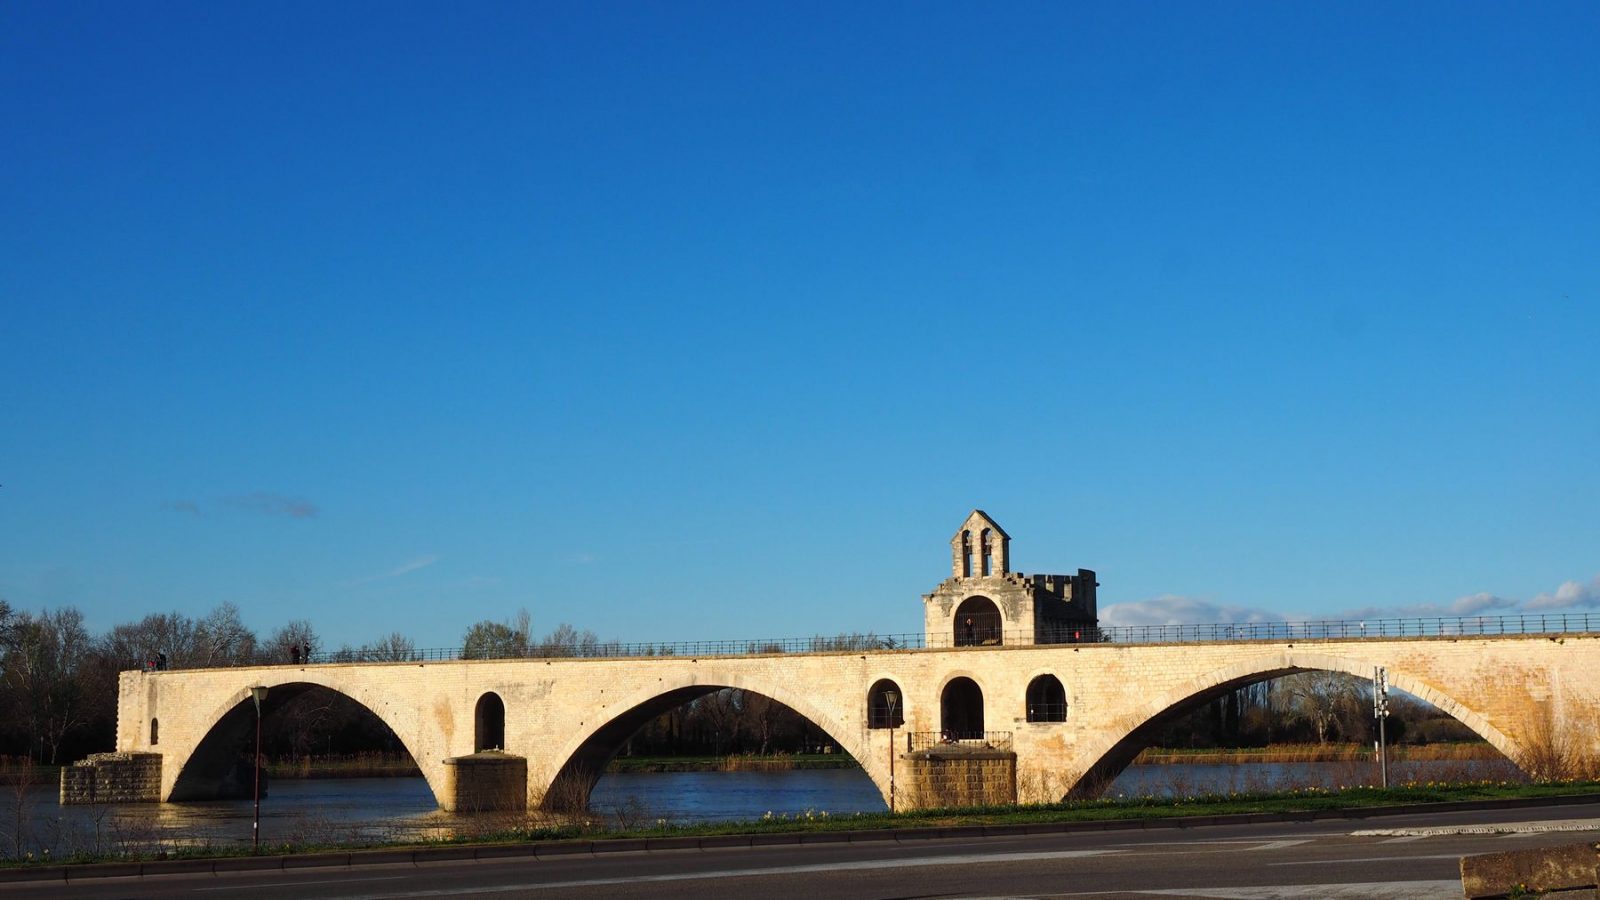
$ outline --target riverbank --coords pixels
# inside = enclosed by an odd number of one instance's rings
[[[1374,761],[1376,751],[1370,744],[1330,743],[1326,744],[1279,744],[1258,748],[1205,748],[1201,749],[1148,747],[1134,760],[1135,764],[1155,765],[1170,764],[1227,764]],[[1504,756],[1487,742],[1390,745],[1387,749],[1390,762],[1455,761],[1501,760]]]

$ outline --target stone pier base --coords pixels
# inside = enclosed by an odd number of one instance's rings
[[[1017,802],[1016,755],[1013,751],[983,748],[967,748],[958,746],[902,754],[900,761],[906,772],[906,802],[901,809],[920,809],[984,805],[1012,805]]]
[[[467,756],[444,759],[444,782],[438,794],[442,809],[455,812],[521,811],[527,807],[527,760],[523,757],[499,751],[484,751]]]
[[[131,752],[96,753],[61,770],[60,805],[108,803],[160,802],[162,756],[158,753]]]

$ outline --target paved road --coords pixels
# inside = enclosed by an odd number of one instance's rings
[[[4,886],[6,898],[56,897],[319,898],[384,898],[390,900],[443,897],[650,898],[760,897],[764,900],[843,898],[1109,897],[1274,898],[1460,898],[1458,859],[1463,855],[1600,839],[1600,803],[1550,808],[1494,810],[1342,820],[1008,837],[893,841],[627,853],[484,862],[453,862],[80,881],[71,885],[13,884]]]

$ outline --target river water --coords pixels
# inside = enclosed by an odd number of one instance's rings
[[[591,797],[590,810],[617,826],[675,822],[761,819],[765,816],[838,816],[886,809],[875,787],[860,769],[760,772],[609,773],[600,780]],[[26,788],[0,786],[0,857],[128,849],[145,851],[192,843],[245,844],[250,842],[253,806],[249,801],[59,807],[55,786],[40,785]],[[261,805],[261,842],[369,843],[374,841],[425,838],[499,829],[513,823],[509,817],[457,816],[439,811],[425,782],[419,777],[391,778],[276,780]],[[1310,763],[1132,765],[1113,782],[1105,796],[1165,796],[1317,786],[1330,788],[1376,782],[1377,773],[1372,763]],[[1459,762],[1414,762],[1391,765],[1391,781],[1514,779],[1517,772],[1506,760]]]

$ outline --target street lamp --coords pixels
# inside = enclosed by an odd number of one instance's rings
[[[1388,688],[1385,667],[1376,667],[1374,672],[1373,689],[1374,716],[1377,722],[1377,734],[1376,749],[1379,760],[1381,784],[1386,789],[1388,785],[1385,724],[1389,713]]]
[[[253,686],[250,690],[254,702],[256,714],[256,736],[254,760],[254,811],[252,845],[254,851],[259,849],[261,738],[262,703],[268,692],[267,686]]]
[[[895,811],[895,746],[895,710],[899,696],[895,690],[886,690],[883,695],[887,708],[890,733],[889,748],[889,805],[891,814]]]

